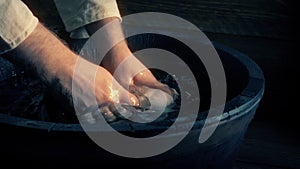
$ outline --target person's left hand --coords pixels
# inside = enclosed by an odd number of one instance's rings
[[[101,33],[105,35],[106,39],[105,42],[109,46],[113,46],[103,59],[101,65],[110,72],[113,76],[125,89],[130,90],[130,88],[133,88],[141,93],[146,93],[153,89],[158,89],[164,92],[167,98],[171,98],[173,99],[178,95],[176,91],[170,88],[166,85],[159,82],[149,70],[136,58],[130,50],[125,40],[121,41],[114,45],[119,39],[124,39],[124,36],[122,32],[122,27],[120,23],[118,18],[107,18],[100,21],[92,23],[86,26],[87,31],[92,35],[94,33],[102,27],[103,27]],[[107,25],[104,27],[102,26]]]
[[[135,93],[135,91],[146,95],[154,89],[158,89],[164,92],[164,94],[168,99],[164,100],[169,104],[172,103],[174,98],[178,95],[176,91],[168,86],[158,81],[148,68],[144,66],[144,64],[139,61],[131,52],[127,46],[126,42],[122,42],[115,46],[102,61],[102,66],[105,67],[124,88],[129,89],[130,92]],[[130,89],[135,89],[133,90]]]

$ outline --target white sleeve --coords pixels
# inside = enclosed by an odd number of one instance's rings
[[[0,54],[1,54],[11,50],[15,48],[29,36],[33,31],[36,27],[38,23],[38,20],[32,13],[29,9],[22,1],[18,0],[0,0]]]
[[[104,19],[110,17],[116,17],[121,18],[117,4],[116,0],[54,0],[56,6],[64,24],[67,32],[77,31],[84,26],[90,23]]]

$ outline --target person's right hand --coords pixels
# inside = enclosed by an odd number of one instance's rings
[[[117,112],[114,112],[112,104],[123,104],[135,106],[139,106],[139,101],[136,96],[132,94],[120,85],[106,69],[100,66],[94,64],[79,57],[72,79],[72,93],[75,98],[74,107],[79,106],[81,110],[89,109],[89,107],[94,107],[99,105],[100,110],[108,121],[114,120],[116,115],[117,116],[121,114]]]
[[[17,48],[12,51],[12,60],[19,62],[31,71],[35,72],[46,85],[52,89],[51,93],[57,96],[58,104],[70,111],[72,106],[80,106],[84,110],[90,106],[96,104],[96,106],[101,105],[105,105],[109,103],[124,103],[136,106],[138,106],[139,102],[137,98],[126,90],[118,83],[116,81],[108,71],[101,67],[83,59],[74,53],[64,45],[50,32],[40,24],[38,24],[34,31],[29,35],[27,39],[22,42]],[[78,60],[83,60],[79,65],[83,66],[79,71],[74,73],[75,67],[78,67]],[[74,92],[77,94],[76,101],[72,103],[74,100]],[[106,114],[111,112],[102,112]]]
[[[106,102],[121,103],[129,104],[134,106],[138,106],[139,102],[137,98],[132,94],[122,87],[105,68],[96,65],[87,61],[80,59],[82,65],[85,66],[80,66],[73,76],[73,88],[75,84],[78,90],[77,92],[81,92],[82,96],[84,96],[88,93],[93,95],[93,91],[98,104],[102,104]],[[80,69],[83,68],[84,70]]]
[[[132,94],[121,86],[105,68],[99,66],[96,76],[95,85],[95,92],[97,101],[100,103],[108,101],[108,102],[121,103],[129,104],[135,106],[139,106],[139,100]]]

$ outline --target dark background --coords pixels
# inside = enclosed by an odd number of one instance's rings
[[[182,1],[178,0],[166,1],[159,0],[147,1],[131,0],[129,1],[119,1],[119,5],[123,14],[128,14],[149,11],[164,12],[176,15],[188,20],[200,28],[207,35],[210,40],[221,43],[238,50],[246,54],[258,64],[264,72],[265,80],[265,91],[264,96],[253,120],[250,125],[236,163],[236,168],[300,168],[300,147],[298,113],[298,97],[299,92],[297,79],[299,78],[299,72],[297,60],[298,54],[297,50],[299,33],[296,24],[300,20],[296,16],[296,1],[290,0],[214,0],[208,1],[190,0]]]
[[[295,6],[294,1],[258,0],[222,0],[204,1],[192,0],[182,1],[178,0],[166,1],[157,0],[147,1],[129,0],[131,1],[119,1],[120,8],[123,14],[152,11],[170,13],[181,17],[193,23],[206,33],[210,40],[218,42],[239,50],[247,55],[251,58],[260,66],[264,73],[266,81],[266,89],[264,98],[256,116],[257,120],[282,123],[292,127],[294,123],[289,123],[296,119],[296,106],[297,99],[294,99],[298,90],[295,83],[299,71],[295,68],[297,64],[295,60],[297,56],[296,49],[299,35],[296,31],[296,14],[294,10]]]

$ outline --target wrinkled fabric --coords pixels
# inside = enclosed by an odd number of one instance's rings
[[[116,0],[54,0],[56,6],[64,24],[67,32],[71,32],[71,37],[76,39],[89,38],[88,34],[84,27],[86,25],[90,23],[110,17],[116,17],[121,18],[118,8]]]
[[[24,3],[19,0],[0,0],[0,54],[1,54],[11,50],[15,48],[29,36],[33,31],[37,25],[38,24],[38,20],[32,13]]]

